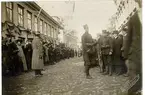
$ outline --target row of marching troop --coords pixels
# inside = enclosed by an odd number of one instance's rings
[[[45,69],[44,68],[44,65],[53,65],[59,62],[59,61],[75,57],[80,57],[81,55],[81,49],[79,52],[71,48],[67,47],[66,47],[64,43],[60,43],[57,45],[51,42],[48,42],[43,39],[42,38],[39,32],[37,33],[35,33],[35,35],[34,39],[29,39],[25,40],[25,39],[18,37],[14,37],[16,36],[12,34],[8,34],[7,37],[3,38],[2,36],[2,72],[3,76],[13,76],[22,74],[22,72],[26,72],[30,71],[35,70],[35,75],[37,76],[42,75],[41,70]]]

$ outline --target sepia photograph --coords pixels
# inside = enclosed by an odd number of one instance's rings
[[[35,1],[1,1],[1,76],[2,82],[1,87],[2,95],[143,95],[142,68],[142,40],[142,8],[143,0],[37,0]]]

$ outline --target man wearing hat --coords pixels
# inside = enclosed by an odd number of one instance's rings
[[[124,27],[122,30],[123,40],[122,48],[121,48],[123,60],[125,62],[126,68],[124,69],[128,69],[127,70],[126,74],[123,75],[126,77],[130,76],[128,75],[129,71],[129,66],[126,58],[125,57],[127,47],[126,43],[127,37],[127,33],[128,27]]]
[[[36,76],[43,75],[41,72],[41,70],[42,70],[44,66],[43,59],[43,45],[41,41],[40,34],[40,32],[37,32],[32,42],[33,53],[32,56],[32,69],[35,70],[35,74]]]
[[[102,59],[103,61],[103,65],[102,70],[103,68],[103,73],[104,75],[109,74],[111,77],[112,73],[112,59],[113,45],[112,38],[110,37],[108,32],[106,31],[108,30],[104,30],[102,31],[103,35],[100,37],[99,41],[98,41],[100,46],[99,46],[101,50]]]
[[[113,47],[113,61],[115,68],[114,68],[117,75],[120,75],[122,73],[122,69],[123,63],[121,57],[121,52],[122,54],[121,50],[123,42],[123,40],[122,36],[120,36],[118,31],[116,30],[114,31],[113,32],[114,36]]]
[[[91,79],[92,77],[90,75],[89,71],[91,64],[91,57],[92,59],[91,55],[93,54],[93,50],[92,52],[91,48],[93,44],[93,40],[91,34],[89,34],[89,30],[88,25],[84,25],[84,28],[85,32],[82,36],[82,44],[83,56],[85,69],[86,77],[87,79]]]

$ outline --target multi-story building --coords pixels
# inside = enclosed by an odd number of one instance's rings
[[[117,12],[115,13],[116,17],[115,15],[115,20],[114,24],[116,25],[116,29],[120,31],[125,25],[126,27],[126,25],[131,17],[133,16],[136,11],[137,13],[138,8],[137,4],[135,0],[114,0],[115,3],[117,8]]]
[[[2,14],[2,32],[3,30],[2,34],[5,34],[5,24],[10,27],[11,26],[15,27],[15,30],[19,30],[17,32],[19,32],[19,36],[21,36],[25,38],[29,38],[29,36],[33,37],[32,32],[36,33],[37,31],[41,31],[40,32],[43,36],[47,38],[47,37],[52,38],[54,42],[57,41],[58,37],[59,29],[60,29],[64,28],[55,20],[48,14],[38,5],[34,2],[3,2],[1,3],[2,7],[1,6],[2,12],[1,10]],[[11,30],[13,30],[12,28]],[[16,34],[18,33],[14,33]],[[17,28],[19,29],[16,29]]]

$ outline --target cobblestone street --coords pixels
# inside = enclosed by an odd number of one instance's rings
[[[36,77],[34,76],[34,72],[31,72],[25,73],[19,76],[7,78],[3,78],[3,95],[117,95],[114,93],[116,93],[127,80],[128,79],[122,76],[115,76],[117,75],[109,76],[107,75],[105,76],[99,73],[99,69],[97,68],[92,68],[90,71],[91,76],[92,74],[93,79],[86,79],[85,76],[84,71],[84,67],[82,57],[78,58],[67,59],[62,61],[61,61],[55,65],[45,66],[45,70],[43,72],[44,75],[41,77]]]

